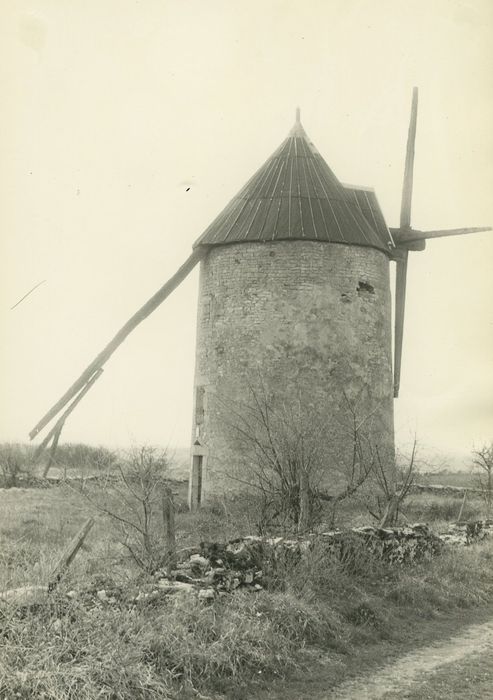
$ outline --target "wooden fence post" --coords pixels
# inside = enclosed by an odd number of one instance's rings
[[[170,488],[166,486],[162,499],[162,504],[163,524],[166,542],[166,564],[169,569],[173,569],[176,568],[176,547],[175,524],[175,510],[172,492]]]
[[[459,522],[461,521],[463,510],[466,502],[467,492],[468,491],[464,490],[463,498],[457,520]]]
[[[68,568],[74,559],[88,534],[94,524],[94,518],[90,517],[85,523],[69,544],[54,568],[52,574],[52,581],[48,588],[52,588],[60,579],[63,574]]]

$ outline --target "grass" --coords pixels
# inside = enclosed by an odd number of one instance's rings
[[[179,598],[172,603],[134,611],[122,609],[88,609],[73,603],[54,630],[53,618],[30,614],[21,620],[10,621],[6,629],[8,640],[3,652],[5,665],[8,669],[0,683],[5,698],[15,697],[21,691],[21,697],[75,698],[156,698],[181,697],[194,687],[222,692],[233,677],[237,682],[263,672],[274,673],[294,664],[296,640],[292,639],[266,615],[256,612],[249,595],[239,594],[235,598],[217,602],[212,606],[205,606],[194,600]]]
[[[0,589],[4,589],[37,583],[47,583],[50,573],[65,547],[91,513],[78,494],[66,487],[50,489],[10,489],[2,492],[2,515],[0,521]],[[117,550],[116,544],[108,531],[107,525],[102,519],[98,519],[89,539],[83,546],[83,554],[76,559],[72,570],[75,576],[89,575],[94,571],[104,569],[104,561],[111,561]]]
[[[486,543],[448,551],[430,563],[394,570],[361,551],[346,561],[327,563],[322,547],[316,547],[301,564],[279,568],[272,579],[273,589],[221,597],[209,604],[181,596],[144,601],[132,608],[125,605],[86,605],[63,595],[72,588],[120,586],[130,594],[151,580],[129,564],[113,532],[104,519],[98,521],[58,592],[28,609],[0,605],[0,698],[53,698],[57,700],[185,698],[197,692],[210,697],[252,698],[263,684],[311,666],[320,655],[340,673],[361,649],[380,649],[405,637],[408,625],[462,608],[478,606],[493,600],[493,545]],[[50,489],[11,489],[2,492],[3,510],[0,522],[0,588],[45,582],[66,544],[89,514],[87,501],[65,485]],[[252,532],[254,514],[238,503],[218,503],[197,513],[180,512],[177,517],[178,547],[185,547],[203,540],[221,540]],[[422,495],[408,507],[414,515],[435,513],[441,519],[452,514],[435,496]],[[353,504],[341,515],[349,521],[364,517]],[[184,504],[186,487],[174,485],[179,503]],[[458,508],[461,499],[447,498]]]
[[[444,529],[448,523],[456,522],[461,508],[463,493],[451,494],[426,493],[410,494],[407,498],[401,510],[401,522],[406,523],[428,523],[435,529]],[[366,498],[357,495],[355,498],[342,502],[337,512],[336,524],[340,527],[349,527],[366,525],[372,520],[366,507]],[[462,520],[471,520],[480,519],[485,517],[484,503],[479,494],[468,494],[462,515]]]
[[[418,496],[414,495],[409,496],[405,504],[405,513],[407,518],[412,522],[423,522],[442,525],[447,522],[456,522],[461,508],[463,494],[451,495],[438,495],[425,493]],[[468,495],[462,511],[461,520],[476,520],[484,517],[484,510],[483,503],[479,495]]]

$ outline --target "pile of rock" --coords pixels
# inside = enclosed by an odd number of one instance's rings
[[[444,544],[470,544],[493,533],[493,521],[479,521],[474,523],[460,523],[452,526],[443,534],[435,535],[425,523],[396,528],[381,528],[370,526],[312,534],[303,538],[263,537],[250,536],[229,541],[225,543],[205,542],[195,549],[189,549],[175,569],[169,571],[161,570],[156,572],[153,590],[140,591],[136,599],[140,601],[163,595],[189,593],[196,594],[200,600],[211,600],[217,596],[227,594],[239,589],[258,591],[268,587],[277,566],[284,568],[294,565],[317,546],[329,564],[335,560],[348,562],[353,556],[356,560],[363,551],[394,566],[414,562],[430,560],[442,551]]]
[[[493,534],[493,520],[453,524],[446,532],[436,536],[424,523],[398,528],[380,528],[371,526],[315,533],[302,538],[264,537],[249,536],[224,543],[207,542],[183,552],[180,561],[174,569],[156,571],[152,580],[132,589],[116,585],[101,577],[86,589],[69,591],[65,596],[88,607],[103,607],[107,606],[130,607],[150,604],[170,595],[191,594],[206,602],[241,589],[246,589],[255,592],[269,587],[279,574],[293,566],[317,547],[317,556],[321,555],[329,567],[332,561],[342,561],[351,566],[369,554],[394,566],[431,559],[441,551],[445,544],[467,545]],[[50,592],[44,585],[4,592],[0,600],[24,604],[28,607]]]
[[[493,520],[479,520],[481,521],[462,522],[454,523],[449,526],[447,530],[439,535],[442,542],[453,545],[459,545],[466,546],[474,543],[493,535]]]
[[[156,572],[157,590],[168,593],[197,592],[200,599],[212,599],[218,594],[225,594],[244,587],[257,592],[263,588],[279,566],[283,568],[293,566],[305,555],[316,547],[320,548],[328,562],[336,560],[349,561],[352,557],[357,558],[363,552],[384,560],[393,565],[430,559],[442,549],[442,541],[425,526],[420,524],[401,528],[389,528],[365,527],[324,532],[297,539],[279,537],[273,538],[251,536],[236,539],[226,543],[202,543],[200,548],[188,552],[186,558],[173,570]]]
[[[198,551],[191,552],[174,570],[156,572],[159,590],[171,593],[188,591],[192,592],[197,591],[200,599],[214,598],[215,594],[229,593],[239,588],[249,588],[257,591],[262,589],[263,569],[263,558],[257,546],[250,547],[245,541],[241,547],[238,541],[222,545],[203,543]],[[245,538],[246,541],[255,538]]]
[[[356,553],[362,548],[368,553],[393,565],[397,565],[431,559],[441,551],[442,544],[439,538],[424,524],[415,524],[404,527],[384,528],[368,526],[342,531],[323,533],[321,536],[328,546],[331,552],[336,556],[345,558],[349,554]]]

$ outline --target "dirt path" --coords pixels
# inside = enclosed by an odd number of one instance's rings
[[[426,698],[435,696],[426,692],[427,678],[431,678],[436,671],[442,667],[463,661],[467,663],[467,658],[476,659],[483,658],[488,666],[493,666],[493,619],[487,622],[470,626],[459,635],[442,642],[438,642],[410,653],[388,664],[367,678],[346,682],[324,695],[319,696],[320,700],[395,700],[412,696]],[[484,695],[478,696],[472,685],[469,698],[484,697]],[[414,695],[418,685],[422,690],[422,694]],[[487,698],[493,697],[493,693]]]

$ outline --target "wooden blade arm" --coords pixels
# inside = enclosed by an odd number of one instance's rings
[[[396,399],[399,395],[403,338],[405,307],[406,283],[407,275],[408,251],[404,250],[399,258],[396,262],[396,285],[395,308],[394,343],[394,396]]]
[[[161,304],[179,285],[188,275],[196,265],[206,254],[208,250],[204,245],[195,249],[186,261],[170,279],[133,315],[118,332],[110,342],[89,365],[80,376],[34,427],[29,434],[31,440],[41,431],[88,382],[96,371],[100,369],[131,332]]]
[[[399,228],[390,230],[397,244],[431,239],[436,238],[462,235],[488,231],[492,230],[493,228],[484,226],[482,227],[472,227],[452,229],[421,231],[423,230],[403,229]]]
[[[405,228],[409,227],[411,223],[411,207],[413,187],[413,177],[415,150],[415,145],[417,122],[418,98],[418,88],[414,86],[412,101],[410,122],[409,126],[407,144],[402,196],[400,218],[400,227]]]

